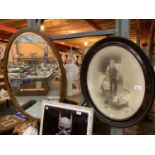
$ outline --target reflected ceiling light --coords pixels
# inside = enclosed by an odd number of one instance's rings
[[[41,25],[40,28],[41,31],[44,31],[45,30],[44,25]]]
[[[84,46],[87,46],[88,44],[88,42],[86,40],[84,43]]]

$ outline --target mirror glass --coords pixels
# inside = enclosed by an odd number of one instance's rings
[[[60,52],[61,58],[63,62],[64,67],[66,74],[66,79],[67,83],[66,88],[66,98],[69,100],[74,101],[78,104],[81,104],[81,98],[83,98],[82,91],[81,93],[80,77],[81,67],[83,59],[85,55],[91,46],[101,39],[105,38],[105,36],[97,36],[93,37],[88,37],[76,38],[59,40],[59,43],[58,41],[54,41],[57,45],[58,48]]]
[[[59,100],[61,95],[61,91],[62,83],[61,85],[62,74],[58,60],[57,54],[55,50],[52,46],[47,43],[46,39],[39,35],[35,33],[31,32],[24,32],[19,35],[13,42],[9,50],[7,65],[8,79],[12,92],[17,103],[25,112],[33,117],[37,118],[41,118],[41,108],[43,100]]]

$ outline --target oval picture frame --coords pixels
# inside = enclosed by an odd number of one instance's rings
[[[111,126],[116,127],[122,128],[131,126],[137,123],[146,116],[152,106],[154,100],[155,90],[155,81],[153,68],[150,63],[149,60],[141,48],[131,41],[127,39],[120,37],[111,37],[100,40],[96,43],[90,48],[85,56],[82,64],[80,77],[81,85],[82,92],[87,103],[91,104],[94,109],[96,114],[101,121]],[[109,59],[109,64],[111,57],[117,62],[118,66],[122,66],[120,62],[119,57],[127,59],[127,57],[121,55],[121,51],[117,49],[122,49],[122,52],[128,52],[126,53],[122,53],[122,55],[128,54],[131,60],[133,56],[133,62],[136,62],[137,69],[139,67],[142,72],[139,71],[139,75],[143,75],[141,82],[145,86],[135,85],[133,86],[137,91],[144,88],[144,90],[140,90],[144,93],[141,96],[142,100],[140,102],[137,98],[137,108],[133,114],[131,109],[129,116],[123,118],[123,111],[125,113],[129,108],[125,108],[119,109],[120,105],[119,106],[115,104],[114,108],[114,103],[121,104],[119,96],[122,92],[120,90],[119,95],[111,95],[112,81],[109,87],[109,94],[110,96],[102,98],[101,102],[95,102],[100,100],[97,96],[101,96],[96,93],[99,91],[96,86],[98,82],[97,77],[96,79],[98,71],[95,71],[101,68],[99,67],[103,65],[103,71],[107,63],[107,59]],[[131,106],[134,99],[130,100],[131,98],[128,97],[126,104],[129,107]],[[133,68],[134,64],[128,64],[129,68]],[[115,57],[109,55],[115,52]],[[128,69],[123,73],[129,73]],[[114,98],[117,98],[117,102],[114,102]],[[107,71],[104,71],[106,73],[103,75],[107,75]],[[110,52],[108,56],[108,48]],[[134,75],[129,75],[130,78]],[[108,103],[107,105],[104,106],[102,105]],[[117,53],[119,54],[117,59]],[[98,59],[100,61],[94,61]],[[135,77],[138,72],[135,73]],[[124,61],[123,65],[126,64]],[[136,81],[139,79],[137,77]],[[93,84],[93,79],[95,81]],[[110,110],[113,108],[115,110]],[[115,49],[113,52],[112,49]],[[111,104],[110,107],[108,104]],[[133,94],[131,90],[131,94]],[[94,95],[94,91],[96,95]],[[105,110],[107,107],[107,111]],[[98,64],[101,63],[102,65]],[[119,114],[122,113],[122,115]],[[111,63],[112,65],[112,60]],[[104,94],[105,96],[105,91]],[[143,93],[138,93],[141,94]]]
[[[58,51],[56,47],[52,42],[46,35],[42,33],[37,30],[32,29],[28,28],[23,28],[25,29],[22,29],[13,34],[10,38],[5,50],[4,61],[4,72],[6,87],[9,95],[17,112],[19,112],[27,118],[31,120],[35,120],[40,121],[40,119],[33,116],[32,116],[24,111],[19,105],[18,102],[14,96],[12,92],[12,90],[9,82],[8,75],[7,65],[9,54],[10,49],[15,39],[22,34],[28,32],[33,33],[42,37],[47,43],[50,47],[54,53],[56,57],[60,68],[61,74],[61,80],[62,80],[60,92],[60,102],[63,102],[65,98],[66,94],[66,77],[65,70],[64,70],[62,61]]]

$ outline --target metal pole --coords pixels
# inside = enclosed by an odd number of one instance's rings
[[[37,29],[37,24],[36,19],[28,19],[28,28],[35,29]]]
[[[120,128],[112,127],[110,128],[111,130],[110,131],[111,135],[123,135],[124,133],[124,132],[123,128]]]
[[[50,39],[55,40],[71,39],[78,38],[89,37],[98,36],[113,35],[115,34],[115,29],[107,29],[105,30],[101,30],[89,32],[77,33],[73,34],[69,34],[57,36],[49,36]]]
[[[127,19],[120,19],[122,20],[118,19],[115,21],[115,35],[118,36],[123,37],[128,39],[129,37],[129,20]],[[111,127],[110,130],[110,134],[113,135],[123,135],[124,133],[124,129],[123,128]]]
[[[117,19],[115,22],[115,35],[118,36],[126,38],[129,38],[129,20],[127,19]]]

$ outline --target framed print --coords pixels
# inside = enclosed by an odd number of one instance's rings
[[[112,37],[101,40],[91,47],[87,53],[84,59],[81,70],[81,85],[83,94],[87,102],[91,104],[94,108],[97,115],[103,122],[116,127],[127,127],[133,125],[142,119],[149,111],[152,105],[154,97],[154,91],[155,87],[154,82],[154,75],[153,68],[142,50],[134,43],[126,39],[118,37]]]
[[[47,100],[43,101],[42,114],[41,124],[40,129],[40,134],[43,135],[88,135],[92,134],[93,122],[93,108],[83,107],[75,105],[68,104],[56,102],[57,101],[45,101]]]

